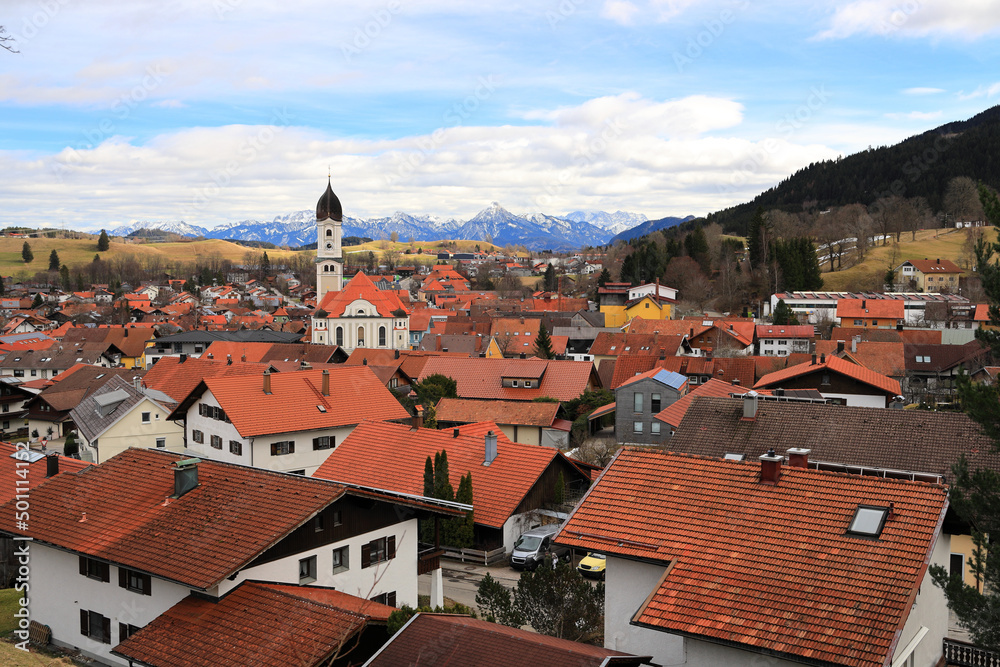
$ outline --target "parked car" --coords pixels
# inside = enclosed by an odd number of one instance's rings
[[[577,567],[578,572],[585,577],[591,578],[595,578],[603,580],[605,578],[606,554],[594,552],[589,552],[580,562]]]
[[[548,559],[550,564],[553,552],[558,558],[568,560],[570,553],[569,547],[553,544],[552,540],[562,526],[558,524],[550,524],[531,529],[523,533],[515,543],[510,558],[510,565],[515,569],[524,569],[533,570]]]

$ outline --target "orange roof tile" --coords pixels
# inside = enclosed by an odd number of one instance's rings
[[[566,401],[576,398],[586,390],[594,371],[593,363],[561,360],[469,358],[439,356],[427,359],[417,381],[421,381],[431,374],[441,374],[456,380],[458,396],[462,398],[495,399],[530,401],[536,398],[546,396]],[[503,387],[502,382],[503,377],[521,378],[540,377],[539,381],[530,387]]]
[[[0,503],[4,503],[14,498],[18,494],[29,490],[46,481],[47,467],[46,457],[40,452],[21,449],[14,443],[0,442]],[[76,472],[91,465],[85,461],[59,455],[59,474]]]
[[[900,378],[904,376],[906,371],[903,342],[870,342],[864,341],[857,344],[857,351],[852,353],[850,345],[846,345],[842,357],[883,375]],[[816,341],[814,353],[831,355],[837,352],[838,340]]]
[[[183,363],[178,356],[160,358],[147,372],[143,379],[146,386],[166,394],[179,403],[204,379],[210,377],[245,375],[260,375],[268,368],[268,364],[234,362],[231,366],[224,360],[215,361],[203,358],[187,358]]]
[[[950,260],[946,259],[938,259],[934,260],[925,259],[921,260],[909,260],[903,263],[909,263],[922,273],[927,274],[949,274],[953,273],[958,274],[962,273],[962,269],[960,268]]]
[[[351,304],[358,299],[362,299],[372,304],[381,317],[392,317],[393,312],[399,309],[408,311],[406,305],[402,303],[395,291],[378,289],[368,276],[359,271],[339,292],[330,292],[325,295],[318,308],[327,311],[330,317],[340,317]]]
[[[624,448],[564,525],[558,543],[627,558],[649,559],[671,566],[660,583],[636,614],[634,623],[657,630],[693,635],[780,657],[857,667],[882,667],[892,656],[949,504],[944,486],[783,466],[777,486],[761,484],[759,462],[738,462],[663,452],[648,448]],[[878,539],[853,536],[848,530],[858,505],[894,508]]]
[[[731,394],[743,394],[751,390],[750,388],[711,378],[706,382],[691,389],[686,394],[656,415],[655,418],[675,428],[679,426],[691,403],[696,397],[727,397]]]
[[[367,367],[344,366],[329,371],[330,396],[321,394],[322,375],[326,370],[310,370],[270,374],[271,394],[264,394],[262,376],[213,377],[204,380],[204,384],[213,395],[241,436],[245,437],[328,428],[357,424],[367,419],[376,420],[409,419],[410,415],[396,400],[392,394]],[[186,409],[183,403],[178,410]],[[316,406],[323,406],[323,412]]]
[[[217,601],[191,595],[179,602],[112,650],[114,654],[146,664],[162,667],[194,667],[210,664],[216,667],[285,667],[289,665],[308,667],[324,664],[342,646],[346,644],[373,619],[384,623],[394,608],[326,588],[274,584],[248,581]]]
[[[353,484],[418,495],[423,495],[423,476],[426,459],[443,450],[447,451],[452,485],[456,490],[462,476],[471,471],[473,480],[474,518],[476,523],[492,527],[501,527],[549,465],[562,454],[556,449],[501,440],[499,428],[493,431],[498,435],[498,456],[488,467],[483,465],[485,450],[484,438],[478,435],[461,434],[455,438],[450,430],[412,429],[407,425],[378,422],[364,422],[357,427],[330,455],[313,476]]]
[[[904,301],[900,300],[852,299],[840,299],[837,303],[836,317],[842,319],[893,319],[900,320],[904,319]]]
[[[556,417],[560,403],[539,403],[519,401],[489,401],[454,398],[442,398],[436,407],[436,419],[440,422],[465,422],[472,423],[486,421],[493,421],[499,424],[510,424],[551,427]]]
[[[763,377],[755,384],[753,388],[768,387],[789,379],[828,369],[874,387],[882,391],[898,395],[902,392],[898,381],[864,367],[836,357],[827,356],[826,361],[814,364],[807,362],[771,373]]]

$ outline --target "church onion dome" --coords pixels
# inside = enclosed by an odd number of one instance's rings
[[[343,216],[341,203],[336,195],[333,191],[330,181],[328,179],[328,185],[326,190],[317,203],[316,213],[316,217],[319,222],[328,219],[342,222]]]

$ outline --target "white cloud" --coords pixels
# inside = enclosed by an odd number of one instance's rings
[[[856,0],[837,7],[827,28],[816,36],[821,39],[840,39],[860,34],[885,36],[940,37],[945,36],[967,40],[976,39],[1000,30],[1000,13],[994,0],[866,0]]]
[[[945,89],[930,87],[913,87],[902,90],[901,92],[906,95],[932,95],[946,92]]]
[[[158,108],[166,108],[175,109],[184,108],[187,106],[182,101],[175,99],[165,99],[157,102],[153,102],[150,106]]]
[[[1000,94],[1000,81],[989,85],[982,85],[978,87],[972,92],[967,94],[961,91],[958,95],[959,99],[964,101],[982,97],[991,98]]]
[[[626,0],[606,0],[601,11],[601,16],[608,19],[625,26],[633,25],[635,16],[639,12],[639,8],[633,3]]]
[[[896,120],[906,119],[913,120],[935,120],[941,118],[944,112],[940,111],[928,112],[924,112],[914,111],[906,113],[898,112],[892,112],[883,114],[888,118]]]

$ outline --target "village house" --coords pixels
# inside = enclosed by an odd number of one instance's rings
[[[908,291],[931,292],[958,292],[959,280],[963,271],[952,260],[938,258],[934,260],[909,260],[905,261],[895,269],[897,282],[902,284],[904,289]]]
[[[681,398],[688,391],[688,379],[684,375],[663,369],[655,368],[649,371],[631,377],[615,389],[616,416],[615,421],[615,442],[637,444],[657,444],[663,441],[667,435],[661,428],[662,422],[654,417],[661,411]]]
[[[573,422],[557,418],[560,402],[488,401],[456,398],[442,398],[434,410],[439,428],[447,429],[453,426],[490,421],[495,422],[510,441],[526,444],[540,445],[565,449],[569,447],[569,434]]]
[[[388,605],[417,605],[417,579],[420,568],[437,569],[436,553],[422,563],[418,554],[417,518],[460,517],[465,506],[366,489],[221,462],[193,459],[157,449],[129,449],[99,466],[56,476],[32,490],[30,528],[16,526],[12,500],[0,511],[0,533],[13,537],[31,535],[31,619],[50,627],[53,645],[79,650],[82,655],[109,665],[128,667],[128,660],[111,653],[113,649],[192,594],[217,603],[247,580],[328,587]]]
[[[938,663],[949,624],[943,592],[932,584],[928,564],[948,565],[947,548],[938,540],[949,500],[944,485],[828,472],[808,468],[808,450],[790,450],[788,463],[772,450],[755,461],[726,460],[627,447],[620,451],[564,525],[555,541],[563,546],[606,554],[605,646],[616,650],[651,655],[657,664],[700,666],[770,664],[782,667],[801,663],[863,667],[910,664],[929,667]]]
[[[810,353],[812,343],[816,335],[814,327],[809,325],[757,325],[755,333],[757,354],[764,356],[787,356],[793,353]]]
[[[825,398],[844,405],[885,408],[901,399],[902,388],[898,381],[859,365],[838,357],[814,354],[809,362],[799,364],[765,375],[754,385],[754,389],[815,389]]]
[[[440,374],[456,380],[458,397],[467,399],[530,401],[542,397],[548,397],[563,401],[568,401],[578,397],[586,390],[601,387],[592,363],[565,360],[468,358],[444,356],[435,356],[427,359],[418,378],[418,382],[431,375]]]
[[[50,380],[39,394],[27,400],[24,405],[26,425],[31,437],[53,439],[65,437],[75,426],[70,413],[83,400],[92,393],[97,391],[112,378],[118,376],[129,382],[142,375],[143,371],[121,368],[105,368],[80,362],[71,367],[57,377]]]
[[[197,455],[242,465],[298,474],[312,474],[360,423],[366,420],[409,420],[409,415],[369,369],[363,366],[344,366],[331,370],[307,370],[271,374],[204,378],[180,403],[169,418],[183,421],[187,449]]]

